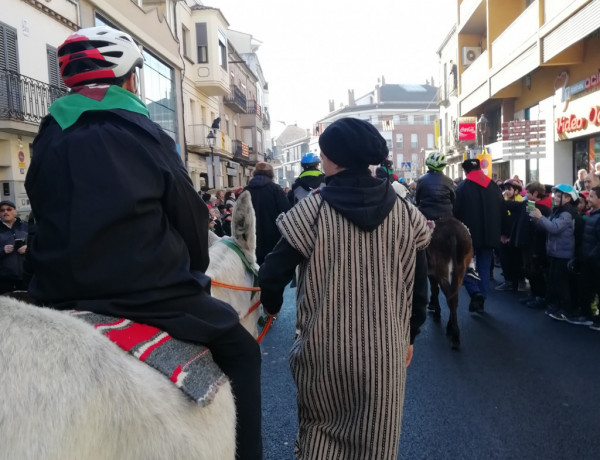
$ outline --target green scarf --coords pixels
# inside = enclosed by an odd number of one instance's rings
[[[149,112],[145,105],[136,95],[125,89],[119,86],[111,85],[108,89],[100,88],[87,88],[91,91],[94,91],[102,96],[100,100],[95,99],[78,93],[72,93],[57,100],[50,106],[49,111],[52,116],[60,126],[64,130],[76,123],[79,118],[84,112],[91,111],[105,111],[115,109],[121,109],[141,114],[149,118]]]

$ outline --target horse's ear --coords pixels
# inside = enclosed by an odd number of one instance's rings
[[[221,238],[217,236],[214,232],[210,231],[208,233],[208,247],[210,247],[215,243],[221,239]]]
[[[238,197],[232,213],[232,239],[244,253],[250,262],[255,263],[256,259],[255,255],[256,243],[255,229],[256,227],[254,210],[251,199],[251,195],[248,191],[244,191]]]

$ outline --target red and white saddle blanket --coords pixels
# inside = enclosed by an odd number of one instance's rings
[[[200,406],[205,406],[212,401],[220,385],[228,381],[227,377],[214,362],[210,350],[204,346],[175,339],[165,332],[155,327],[134,322],[130,320],[81,311],[69,311],[71,315],[84,320],[117,345],[141,361],[151,366],[165,375],[180,389]]]

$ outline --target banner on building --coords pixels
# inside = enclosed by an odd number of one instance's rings
[[[434,144],[436,148],[440,148],[439,141],[441,134],[441,119],[436,119],[434,122]]]
[[[393,131],[394,127],[394,124],[393,119],[388,119],[390,120],[382,120],[383,131]]]
[[[466,142],[471,141],[476,141],[476,117],[460,117],[458,127],[458,140]]]
[[[479,159],[482,172],[487,175],[491,180],[492,176],[492,157],[484,146],[483,152],[477,155],[477,159]]]
[[[248,157],[249,155],[249,148],[248,144],[244,143],[242,143],[242,155]]]

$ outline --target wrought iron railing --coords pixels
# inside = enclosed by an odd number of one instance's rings
[[[247,113],[250,114],[256,114],[258,118],[262,118],[262,110],[261,105],[257,104],[256,100],[249,100],[248,102],[247,109]]]
[[[247,99],[244,93],[235,85],[231,85],[231,94],[224,97],[224,102],[239,113],[245,112],[247,104]]]
[[[48,113],[48,109],[55,100],[67,94],[68,91],[56,86],[51,85],[6,69],[0,69],[0,119],[12,119],[36,123],[39,123],[42,119]]]

